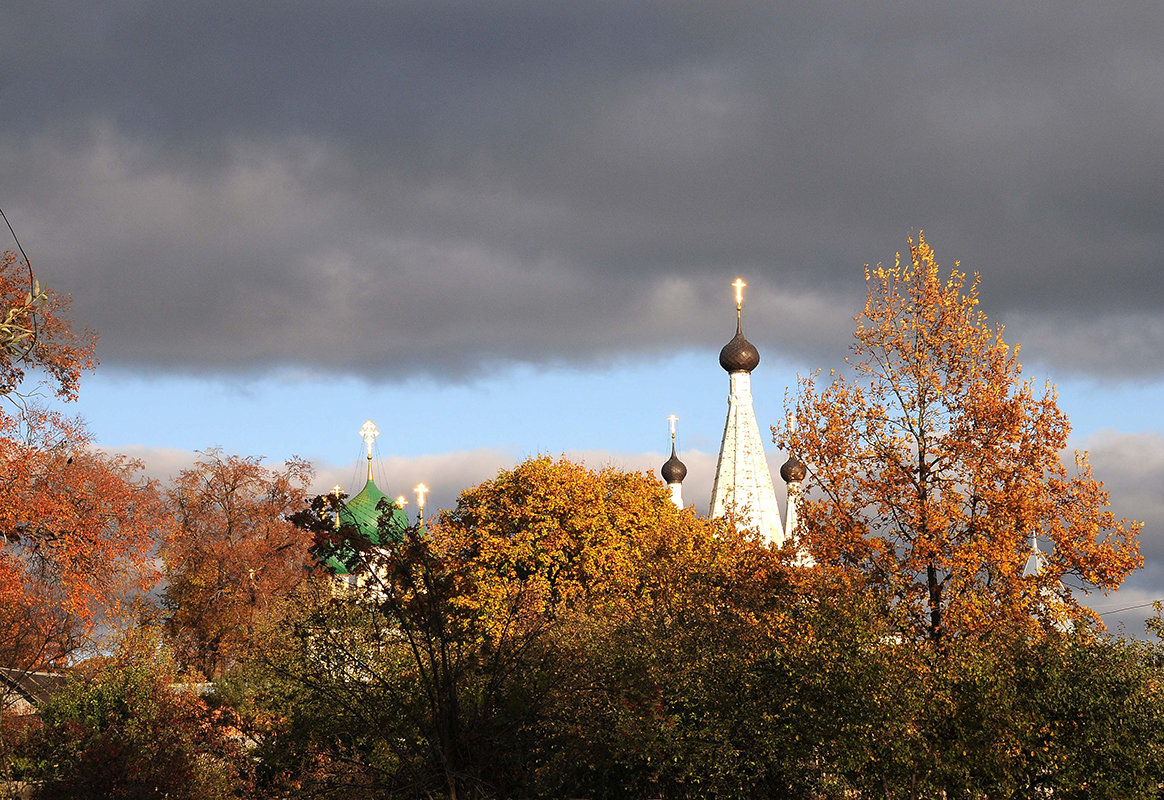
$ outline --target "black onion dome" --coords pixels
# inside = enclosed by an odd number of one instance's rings
[[[790,455],[789,459],[783,464],[780,470],[781,477],[786,483],[799,482],[803,480],[806,475],[806,468],[804,464],[797,459],[795,455]]]
[[[729,373],[741,371],[751,372],[758,366],[760,358],[757,348],[743,336],[741,327],[738,322],[736,336],[720,350],[719,361],[722,368]]]
[[[662,466],[660,470],[662,476],[666,484],[681,483],[687,474],[687,468],[677,456],[673,444],[671,456]]]

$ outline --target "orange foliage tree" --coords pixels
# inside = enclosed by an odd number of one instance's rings
[[[1062,615],[1080,619],[1087,615],[1061,579],[1070,575],[1104,591],[1116,588],[1141,561],[1138,554],[1138,524],[1114,518],[1103,485],[1092,476],[1085,453],[1075,455],[1075,471],[1067,470],[1060,459],[1070,430],[1052,385],[1039,388],[1022,378],[1017,350],[1004,343],[1001,325],[992,324],[978,307],[978,276],[969,282],[957,266],[945,277],[921,234],[909,243],[909,260],[866,271],[867,301],[857,320],[852,377],[836,376],[821,389],[815,376],[801,379],[795,406],[796,429],[773,429],[777,443],[790,447],[809,467],[801,525],[807,545],[822,567],[861,573],[886,596],[899,630],[940,641],[947,634],[979,631],[1004,619],[1022,624],[1034,615],[1050,622]],[[1022,576],[1033,538],[1052,545],[1037,576]]]
[[[309,551],[313,538],[288,520],[289,515],[301,509],[305,501],[305,487],[314,474],[309,463],[293,457],[281,470],[264,467],[260,458],[225,455],[217,448],[204,451],[194,466],[181,472],[168,495],[176,520],[176,533],[162,551],[167,581],[164,603],[169,612],[167,627],[181,663],[209,677],[218,677],[253,641],[257,629],[266,621],[279,598],[285,597],[304,577],[312,561]]]
[[[141,463],[94,449],[83,425],[60,414],[25,402],[23,382],[30,368],[43,376],[42,385],[65,400],[75,399],[81,374],[93,368],[95,337],[88,331],[75,333],[67,317],[68,299],[40,286],[24,261],[7,251],[0,258],[0,396],[12,401],[13,415],[0,408],[0,666],[24,669],[61,661],[83,643],[103,614],[110,612],[128,595],[152,582],[151,558],[155,532],[167,524],[156,486],[140,476]]]
[[[70,299],[40,285],[25,262],[15,252],[5,251],[0,254],[0,349],[0,394],[9,395],[18,389],[25,377],[25,371],[30,368],[42,370],[47,376],[54,392],[65,399],[76,399],[80,375],[95,366],[95,335],[87,329],[79,333],[74,331],[67,315]]]
[[[397,787],[402,796],[445,792],[449,797],[482,796],[479,786],[513,786],[530,770],[531,753],[543,746],[537,724],[562,711],[549,698],[569,684],[590,682],[579,674],[582,653],[609,626],[646,619],[677,627],[713,607],[724,608],[724,595],[741,589],[728,575],[755,577],[759,567],[774,571],[780,567],[770,550],[742,536],[721,520],[707,520],[674,506],[665,487],[655,477],[609,469],[595,470],[564,460],[537,456],[461,493],[456,507],[428,526],[399,530],[389,514],[382,514],[379,547],[357,541],[359,586],[321,604],[296,627],[298,656],[275,670],[302,683],[316,708],[303,711],[293,722],[299,726],[317,714],[318,725],[343,730],[343,741],[359,742],[356,756],[343,752],[343,766]],[[300,521],[330,542],[334,531],[330,498],[322,497]],[[310,760],[302,751],[288,761],[299,764]],[[740,566],[746,555],[755,556],[758,563]],[[320,737],[303,737],[316,747]]]
[[[0,562],[0,663],[13,668],[27,668],[68,658],[103,617],[116,613],[122,601],[151,586],[157,578],[151,560],[156,534],[166,526],[166,513],[155,484],[141,476],[142,463],[124,456],[107,454],[92,447],[83,428],[67,419],[33,408],[23,415],[24,436],[18,435],[16,423],[8,418],[0,443],[0,532],[4,532]]]

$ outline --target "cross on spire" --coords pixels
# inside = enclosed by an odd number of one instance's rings
[[[414,490],[418,506],[418,522],[423,525],[424,522],[425,495],[429,492],[428,488],[423,482],[414,487]]]
[[[732,285],[736,290],[737,310],[738,314],[742,311],[743,293],[743,289],[747,284],[742,279],[737,277],[736,281]]]
[[[369,419],[364,422],[360,429],[359,433],[364,440],[366,445],[367,455],[367,478],[368,482],[372,482],[373,478],[372,471],[373,443],[380,433],[375,424]]]
[[[373,446],[375,439],[381,434],[371,419],[365,421],[360,429],[359,433],[365,442],[367,451],[367,456],[370,460],[372,457]]]
[[[673,443],[676,436],[676,432],[677,428],[676,424],[679,418],[674,414],[672,414],[667,417],[670,427],[670,432]]]

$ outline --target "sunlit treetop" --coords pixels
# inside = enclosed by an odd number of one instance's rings
[[[854,570],[884,591],[903,631],[923,631],[932,638],[984,630],[1001,621],[1064,615],[1089,618],[1062,577],[1069,575],[1095,588],[1113,590],[1138,564],[1138,523],[1115,519],[1101,483],[1093,478],[1085,454],[1077,454],[1072,474],[1061,460],[1070,428],[1051,384],[1038,388],[1022,377],[1017,347],[1010,347],[979,306],[977,275],[971,281],[956,267],[944,276],[927,241],[920,235],[909,243],[909,259],[866,270],[867,300],[856,321],[852,379],[836,375],[827,387],[817,388],[817,375],[802,379],[794,413],[798,424],[775,431],[777,440],[805,462],[807,496],[801,519],[810,550],[824,569]],[[1034,538],[1051,542],[1044,568],[1032,577],[1022,574]],[[1051,593],[1061,602],[1044,602]]]
[[[19,391],[29,369],[42,371],[52,391],[64,399],[75,400],[81,374],[94,368],[96,335],[87,329],[76,333],[67,317],[70,299],[40,285],[25,262],[15,252],[5,251],[0,254],[0,394],[11,395]]]

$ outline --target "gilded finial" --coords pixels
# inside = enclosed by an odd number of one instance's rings
[[[671,414],[671,415],[667,417],[670,427],[670,432],[673,444],[675,440],[677,428],[676,424],[679,418],[675,414]]]
[[[747,285],[741,278],[737,277],[736,281],[731,285],[736,289],[737,311],[738,316],[742,313],[743,289]]]
[[[401,495],[396,498],[395,503],[395,507],[402,509],[408,504],[408,500],[402,495]]]
[[[415,487],[414,488],[418,506],[418,521],[423,523],[424,519],[425,495],[430,491],[426,485],[422,482]]]
[[[371,460],[374,441],[379,436],[380,432],[374,423],[369,419],[364,422],[359,432],[361,437],[365,441],[367,452],[367,457]]]
[[[373,446],[375,440],[380,434],[375,424],[369,419],[364,422],[359,432],[366,445],[368,465],[367,474],[367,481],[372,482],[372,468]]]
[[[333,507],[335,511],[334,526],[337,531],[340,527],[341,522],[338,505],[339,500],[342,494],[342,488],[338,483],[332,488],[331,493],[334,498],[336,505]]]

